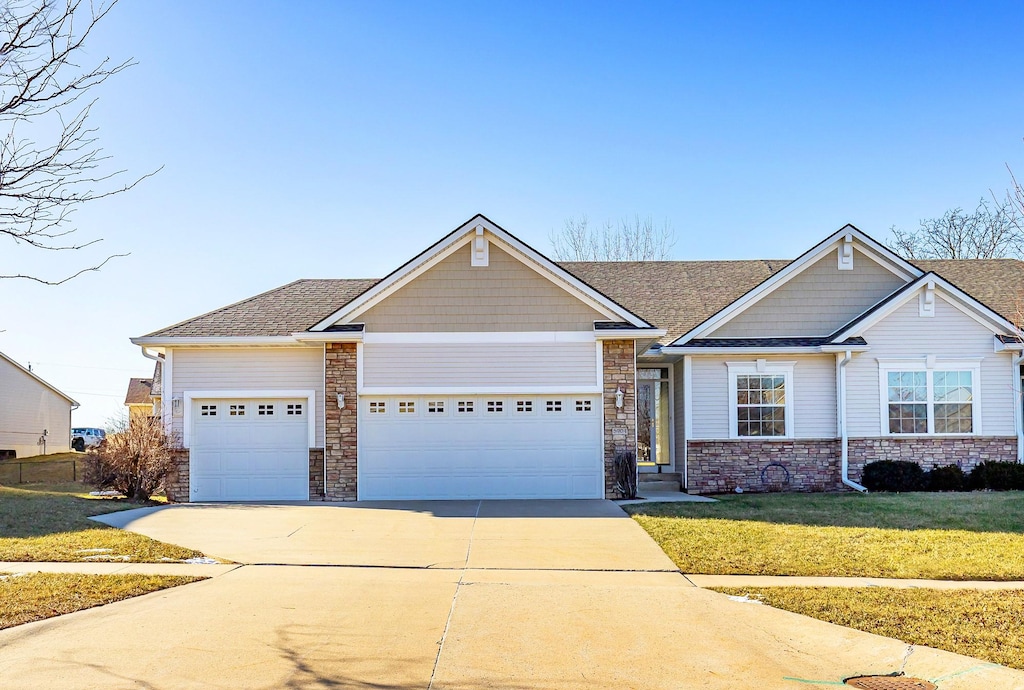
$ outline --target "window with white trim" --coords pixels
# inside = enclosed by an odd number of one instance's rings
[[[545,407],[546,412],[562,412],[562,400],[547,400]]]
[[[592,400],[575,400],[575,412],[592,412]]]
[[[292,404],[286,404],[286,415],[302,415],[303,411],[303,405],[300,403],[296,403]]]
[[[771,362],[763,359],[752,362],[728,362],[730,390],[730,438],[791,438],[793,434],[793,424],[792,385],[794,362]]]
[[[405,414],[415,414],[415,401],[398,401],[398,412],[400,415]]]
[[[533,401],[528,399],[522,399],[516,401],[516,413],[533,413]]]
[[[459,400],[456,407],[458,413],[474,413],[474,401],[470,400]]]
[[[427,401],[427,414],[444,414],[445,410],[445,400],[435,400],[433,401]]]
[[[245,414],[246,406],[243,404],[229,404],[229,416],[244,416]]]
[[[217,416],[217,405],[207,405],[205,404],[200,406],[200,416]]]
[[[962,435],[979,433],[976,402],[980,373],[980,362],[945,362],[929,357],[919,362],[880,362],[881,383],[884,407],[882,432],[890,435]]]
[[[387,409],[387,405],[385,401],[371,401],[369,404],[369,414],[386,414]]]
[[[486,408],[487,412],[492,413],[499,413],[503,412],[503,401],[499,400],[488,400],[486,403]]]
[[[257,412],[258,416],[274,416],[274,404],[258,404],[258,408]]]

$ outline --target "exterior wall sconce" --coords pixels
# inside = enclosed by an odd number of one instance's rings
[[[624,402],[624,393],[620,386],[615,393],[615,407],[619,409],[623,408]]]
[[[339,409],[345,409],[345,393],[337,393],[337,405]]]
[[[172,416],[178,417],[182,415],[183,405],[183,399],[180,397],[175,397],[171,399],[171,404]]]

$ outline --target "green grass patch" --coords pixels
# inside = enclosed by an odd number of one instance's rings
[[[67,452],[3,460],[0,460],[0,484],[15,485],[26,483],[53,483],[72,482],[80,479],[83,468],[82,461],[86,454],[74,452]]]
[[[1024,580],[1024,492],[996,493],[906,494],[778,494],[747,496],[727,496],[717,503],[642,504],[624,507],[657,542],[683,572],[709,574],[852,576],[962,580]]]
[[[104,557],[129,556],[129,562],[159,562],[165,559],[179,560],[201,556],[197,551],[156,541],[142,535],[106,526],[87,518],[140,506],[122,499],[89,497],[87,488],[80,484],[55,485],[25,485],[15,488],[0,486],[0,561],[98,561]]]
[[[35,573],[18,576],[5,576],[0,573],[0,629],[6,628],[97,606],[204,579],[199,577],[133,575],[91,575],[56,573]]]
[[[1014,590],[992,591],[871,588],[827,588],[778,587],[774,588],[715,588],[720,592],[732,595],[745,595],[771,606],[859,630],[901,640],[910,644],[928,646],[1024,670],[1024,628],[1021,624],[1021,613],[1024,609],[1024,591]]]

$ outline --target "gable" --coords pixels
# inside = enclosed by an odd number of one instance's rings
[[[854,247],[853,270],[839,270],[835,253],[830,252],[738,314],[707,336],[728,338],[828,336],[905,284],[904,280],[860,250]]]
[[[465,244],[359,316],[369,332],[407,332],[593,330],[593,322],[609,318],[511,255],[490,233],[486,233],[489,240],[489,259],[486,266],[472,266],[472,246]]]

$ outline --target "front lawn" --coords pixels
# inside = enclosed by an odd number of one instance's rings
[[[974,493],[856,494],[775,494],[724,496],[718,503],[673,503],[624,506],[684,573],[884,577],[960,580],[1024,580],[1024,492]]]
[[[730,595],[747,596],[771,606],[848,627],[901,640],[910,644],[927,646],[961,654],[1024,670],[1024,628],[1021,624],[1021,613],[1024,609],[1024,591],[930,590],[926,589],[778,587],[774,588],[730,588],[716,590]]]
[[[36,573],[23,575],[0,575],[0,629],[7,628],[26,623],[101,605],[204,579],[195,577],[131,575],[92,575],[49,573]]]
[[[103,561],[158,562],[166,560],[180,560],[202,556],[199,552],[153,540],[142,535],[106,526],[86,518],[92,516],[140,507],[123,499],[89,497],[88,488],[80,484],[20,485],[16,488],[0,486],[0,561]]]

